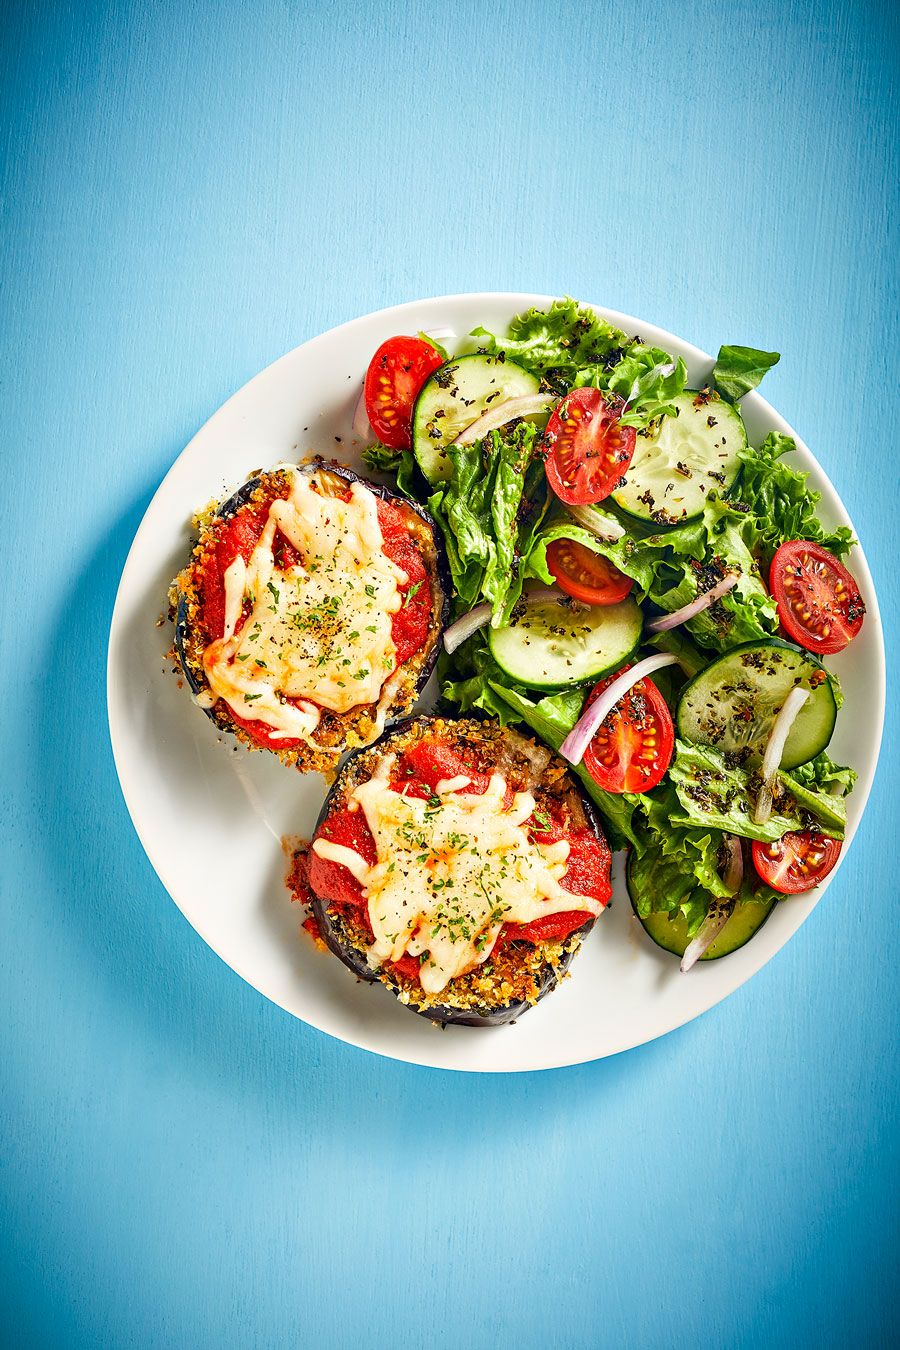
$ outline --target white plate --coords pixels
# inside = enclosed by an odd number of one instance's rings
[[[310,835],[326,789],[321,776],[299,775],[265,753],[248,751],[218,733],[166,667],[163,656],[172,632],[156,626],[169,582],[189,553],[191,512],[240,482],[250,470],[314,451],[361,466],[350,423],[362,376],[373,351],[389,335],[447,326],[462,335],[478,324],[500,331],[515,313],[550,296],[490,293],[438,298],[407,304],[355,320],[300,346],[251,380],[204,425],[169,471],[144,516],[123,571],[111,627],[108,667],[108,709],[113,750],[123,793],[142,844],[166,889],[200,935],[238,974],[276,1003],[311,1025],[356,1046],[422,1065],[488,1072],[532,1070],[590,1061],[646,1042],[696,1017],[739,987],[781,948],[811,911],[824,890],[780,904],[758,936],[736,954],[680,976],[677,962],[653,946],[632,916],[617,858],[614,903],[591,935],[562,987],[510,1028],[438,1028],[401,1007],[383,987],[359,984],[333,956],[319,952],[299,928],[299,916],[284,887],[283,835]],[[850,561],[869,611],[860,637],[832,662],[847,695],[830,752],[861,775],[849,803],[848,844],[866,802],[878,755],[884,708],[884,650],[876,596],[861,548]],[[709,374],[711,358],[671,334],[625,315],[595,307],[613,323],[683,357],[695,386]],[[811,471],[826,520],[850,523],[839,497],[800,439],[798,463]],[[796,435],[756,392],[741,404],[752,441],[773,430]]]

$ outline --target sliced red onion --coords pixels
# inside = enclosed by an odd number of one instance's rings
[[[615,706],[637,682],[662,668],[677,663],[676,657],[669,653],[661,653],[644,659],[620,675],[583,713],[560,747],[560,754],[573,765],[579,764],[599,727]]]
[[[794,722],[809,697],[809,689],[795,687],[789,693],[773,724],[765,749],[762,765],[762,784],[753,815],[754,823],[763,824],[770,818],[773,804],[773,790],[776,777],[783,755],[786,742]]]
[[[372,431],[365,405],[365,392],[363,387],[360,392],[354,413],[352,424],[353,433],[363,439],[369,439]]]
[[[709,948],[722,930],[733,912],[734,904],[726,902],[712,909],[695,936],[685,949],[680,966],[681,973],[688,973]]]
[[[515,418],[530,416],[550,411],[555,401],[552,397],[545,394],[520,396],[492,406],[462,431],[452,444],[470,444],[484,437],[487,433],[504,425]]]
[[[729,849],[729,859],[722,880],[729,893],[733,895],[738,892],[742,884],[744,871],[743,854],[740,838],[733,834],[724,834],[724,841]]]
[[[670,630],[692,619],[709,607],[734,587],[740,578],[740,574],[733,573],[721,580],[708,591],[696,597],[692,602],[673,612],[657,619],[646,625],[646,631],[656,633]]]
[[[455,621],[444,631],[443,640],[446,651],[451,654],[470,636],[490,622],[493,607],[486,602],[478,605]],[[547,587],[540,587],[524,593],[516,608],[523,606],[528,607],[538,604],[552,602],[562,602],[565,598],[560,591]]]
[[[446,651],[451,654],[469,637],[481,628],[489,623],[492,610],[491,604],[483,603],[476,606],[469,612],[459,618],[444,631],[443,640]]]
[[[451,328],[445,326],[423,331],[425,336],[441,343],[455,339],[457,335]]]
[[[567,505],[567,511],[578,524],[604,542],[614,542],[623,537],[626,533],[625,529],[619,522],[606,517],[593,505]]]
[[[695,936],[688,945],[682,958],[680,969],[682,973],[687,973],[705,953],[722,930],[734,910],[734,901],[718,900]],[[731,833],[722,836],[729,850],[728,860],[722,880],[732,897],[740,890],[743,879],[743,853],[740,839]]]

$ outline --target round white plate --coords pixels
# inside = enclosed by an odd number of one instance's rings
[[[572,977],[512,1027],[440,1029],[405,1009],[382,986],[358,984],[342,964],[308,940],[284,884],[283,836],[310,836],[326,789],[322,777],[295,773],[265,753],[245,751],[198,710],[163,659],[172,637],[169,626],[157,627],[168,584],[189,554],[191,512],[239,483],[250,470],[316,451],[362,467],[350,425],[363,373],[375,348],[390,335],[448,326],[462,335],[479,324],[498,332],[524,307],[550,304],[551,296],[489,293],[429,299],[370,314],[308,341],[259,374],[215,413],[178,458],[156,493],[141,523],[123,571],[112,621],[108,665],[108,711],[113,749],[121,786],[138,835],[162,883],[198,933],[241,976],[282,1008],[340,1040],[398,1059],[436,1067],[489,1072],[532,1070],[580,1063],[640,1045],[694,1018],[738,988],[781,948],[811,911],[825,889],[780,904],[758,936],[736,954],[680,975],[677,961],[653,946],[632,916],[617,858],[614,900],[573,965]],[[884,709],[884,651],[876,596],[861,548],[850,559],[869,612],[860,637],[832,662],[847,695],[830,752],[860,773],[849,804],[848,844],[861,817],[876,764]],[[702,384],[713,364],[706,354],[659,328],[596,306],[611,322],[686,359],[691,384]],[[741,408],[753,443],[771,430],[796,435],[758,393],[746,395]],[[826,520],[849,523],[840,498],[799,438],[799,466],[810,470]]]

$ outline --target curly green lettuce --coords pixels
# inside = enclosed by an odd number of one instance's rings
[[[846,525],[827,530],[819,519],[817,509],[821,494],[807,487],[808,474],[793,468],[784,462],[783,455],[796,449],[794,439],[772,431],[758,449],[749,449],[742,454],[742,467],[737,484],[731,495],[734,508],[744,515],[743,534],[748,546],[756,552],[767,567],[778,546],[787,540],[802,539],[817,542],[839,557],[847,553],[854,542],[852,532]]]
[[[363,449],[362,456],[365,466],[379,473],[390,473],[395,476],[398,490],[408,498],[418,499],[416,488],[416,460],[411,451],[393,449],[377,442]]]
[[[514,318],[505,337],[499,337],[480,327],[471,335],[479,341],[479,349],[492,354],[502,353],[538,376],[546,389],[563,396],[574,387],[593,386],[617,396],[627,405],[621,422],[642,429],[662,415],[675,410],[671,400],[686,387],[686,368],[682,360],[661,349],[644,344],[638,336],[629,336],[571,298],[555,301],[547,311],[532,308]]]

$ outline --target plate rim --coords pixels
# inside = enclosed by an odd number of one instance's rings
[[[428,304],[508,305],[510,316],[532,306],[545,307],[563,297],[529,292],[499,291],[474,291],[422,297],[355,316],[298,344],[252,375],[210,414],[176,457],[154,491],[143,512],[122,567],[109,626],[107,645],[106,680],[107,725],[117,777],[133,828],[154,872],[178,910],[208,947],[230,969],[266,999],[297,1020],[343,1044],[398,1062],[441,1071],[492,1074],[534,1072],[568,1068],[607,1058],[650,1043],[701,1017],[730,997],[784,949],[816,908],[840,867],[865,813],[881,752],[886,705],[886,653],[878,595],[862,542],[855,541],[854,566],[873,602],[867,607],[867,624],[875,630],[877,654],[877,694],[877,730],[874,753],[854,788],[856,817],[849,823],[839,863],[819,887],[809,910],[775,950],[750,968],[726,994],[711,996],[704,1005],[649,1035],[641,1034],[614,1049],[511,1066],[440,1064],[416,1055],[378,1046],[344,1035],[299,1012],[262,987],[242,965],[223,956],[205,926],[184,909],[167,877],[165,863],[159,859],[159,850],[148,842],[127,785],[128,773],[113,706],[114,672],[126,592],[137,561],[137,550],[144,526],[157,500],[201,436],[255,382],[268,376],[279,366],[362,322],[385,321]],[[840,514],[857,533],[844,501],[813,451],[757,389],[744,396],[742,403],[773,424],[775,429],[794,438],[799,449],[811,458],[820,481],[832,495]],[[714,358],[697,346],[658,325],[602,305],[578,301],[628,333],[653,330],[655,342],[672,341],[699,364],[712,364]],[[486,1034],[483,1029],[473,1029],[473,1034]]]

